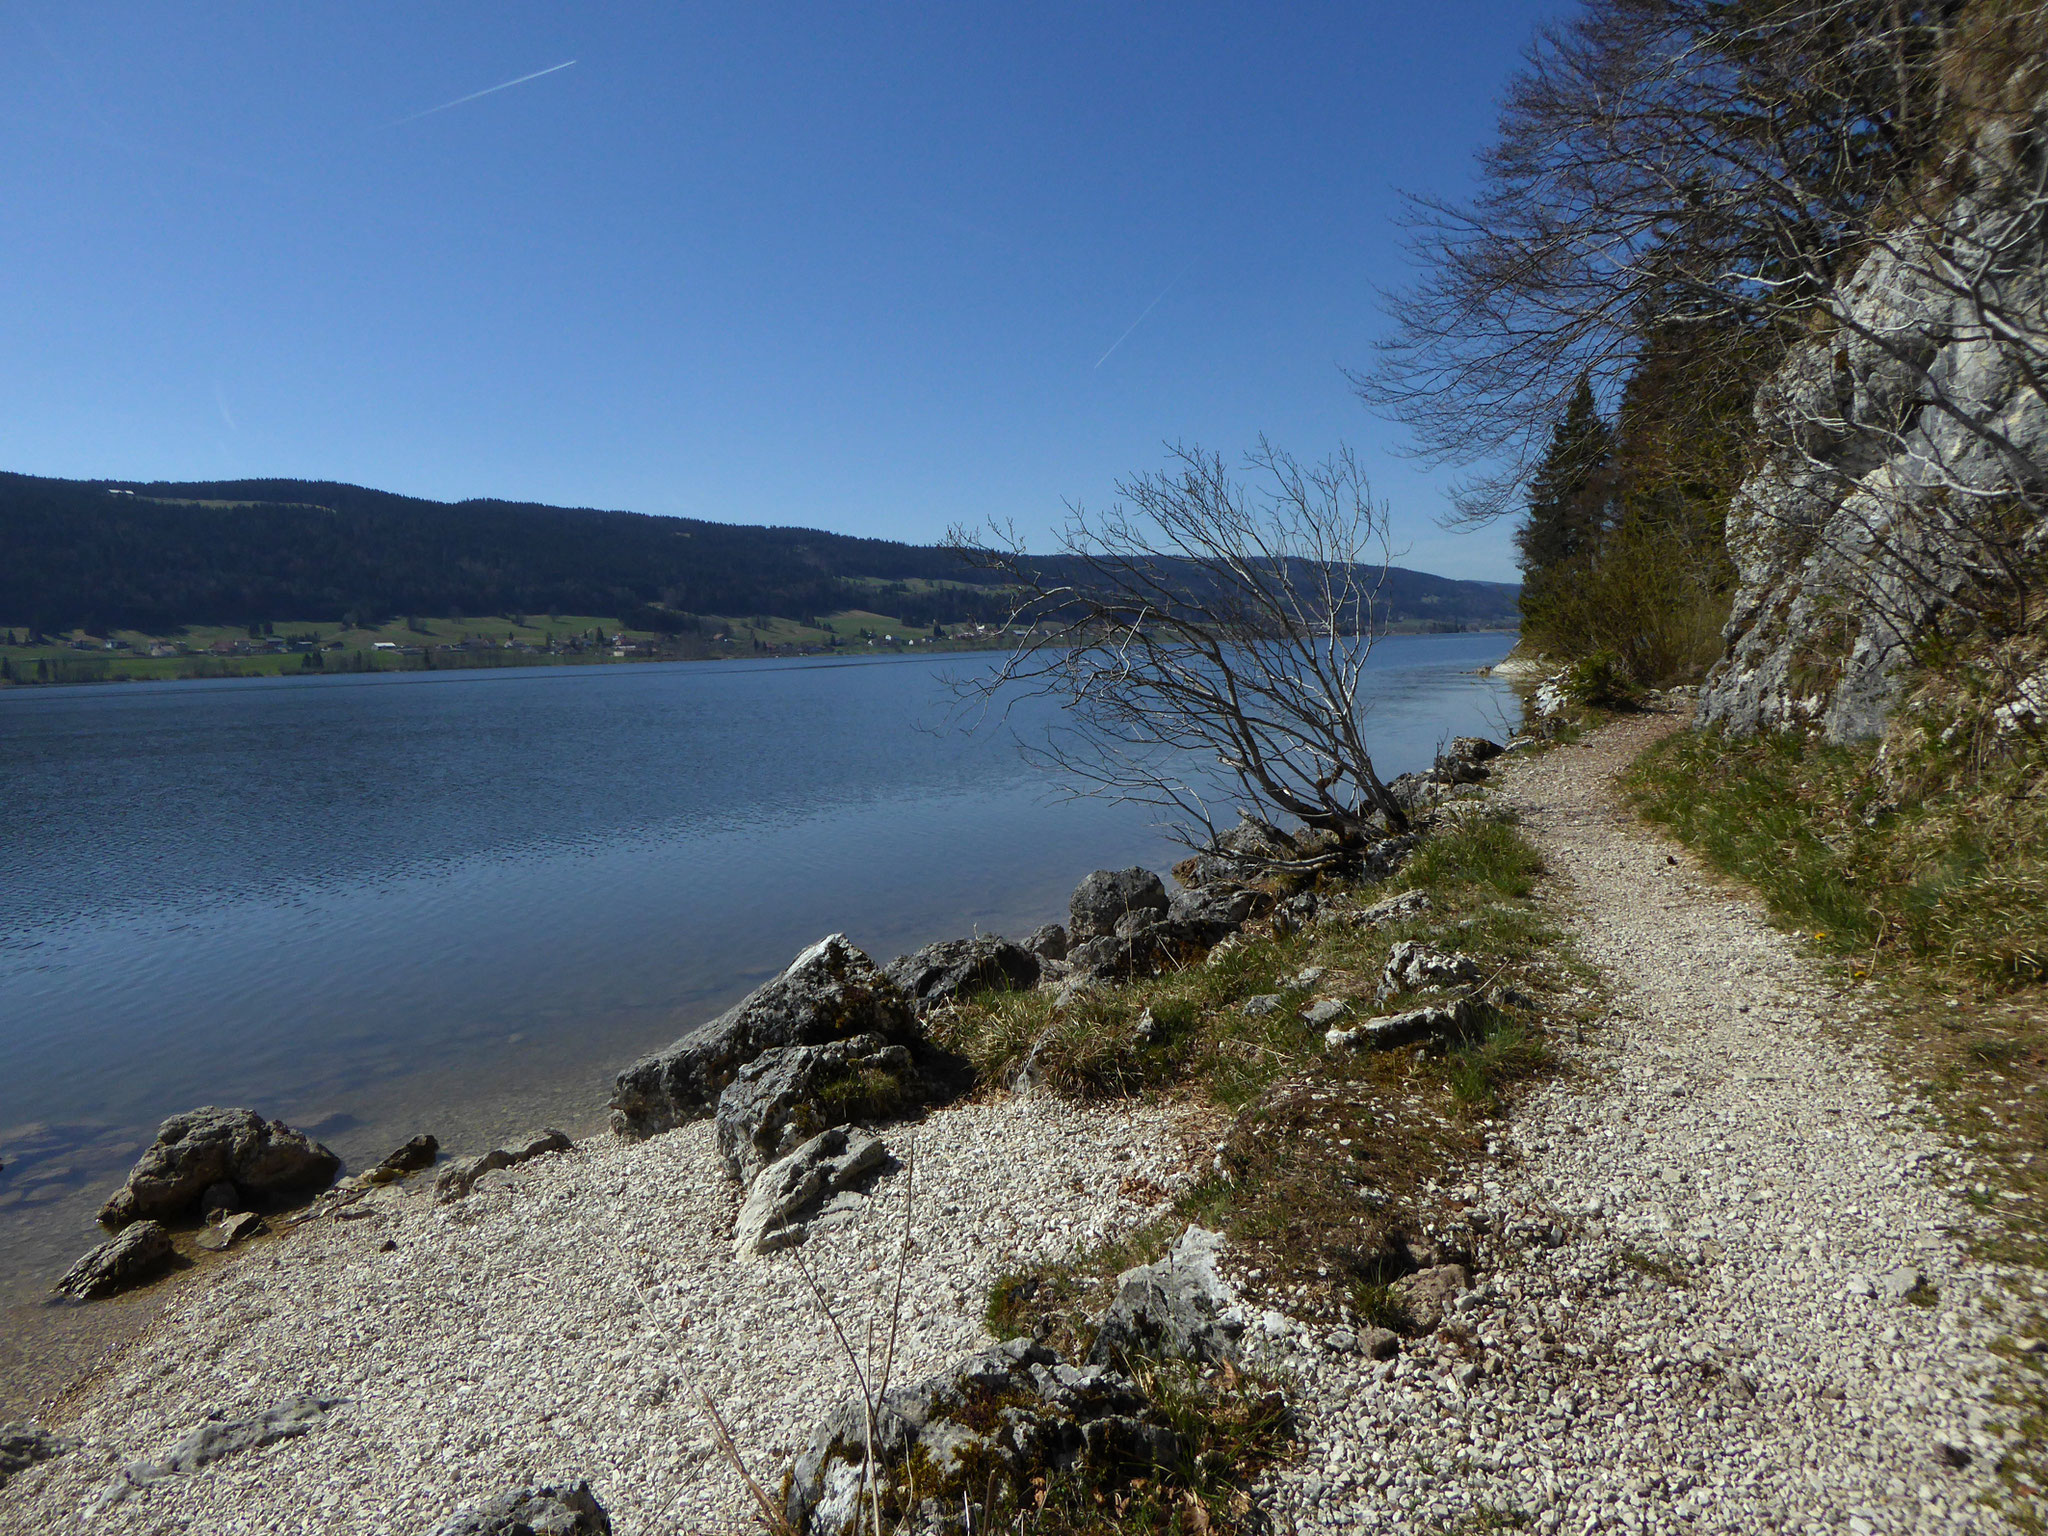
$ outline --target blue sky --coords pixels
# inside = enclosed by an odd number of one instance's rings
[[[1245,6],[123,3],[0,4],[0,201],[9,211],[0,265],[0,468],[76,477],[328,477],[444,499],[486,495],[933,541],[953,522],[998,518],[1043,531],[1066,500],[1105,501],[1118,477],[1159,466],[1168,438],[1236,453],[1262,434],[1308,458],[1348,441],[1394,508],[1404,563],[1448,574],[1513,579],[1505,529],[1460,536],[1436,528],[1444,478],[1398,456],[1400,431],[1366,416],[1338,370],[1370,363],[1379,286],[1402,281],[1396,189],[1459,190],[1529,30],[1560,4],[1505,0]],[[436,112],[427,109],[572,59],[574,65]]]

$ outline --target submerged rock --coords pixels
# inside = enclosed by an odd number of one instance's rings
[[[429,1536],[611,1536],[612,1523],[586,1481],[578,1479],[512,1489],[480,1505],[458,1511],[435,1527]]]
[[[325,1147],[279,1120],[266,1121],[249,1109],[206,1106],[166,1119],[122,1186],[101,1208],[99,1221],[113,1227],[145,1219],[174,1220],[190,1214],[213,1187],[227,1183],[244,1199],[262,1199],[328,1184],[339,1170],[340,1160]]]
[[[922,1088],[909,1050],[875,1035],[860,1035],[848,1040],[774,1049],[749,1062],[719,1096],[716,1114],[717,1147],[734,1178],[745,1186],[762,1168],[831,1126],[896,1114],[917,1105]]]
[[[131,1223],[120,1234],[88,1251],[55,1283],[54,1291],[81,1301],[95,1300],[139,1284],[152,1277],[170,1262],[174,1250],[169,1231],[155,1220],[145,1219]]]
[[[1080,1465],[1102,1475],[1142,1475],[1176,1462],[1182,1446],[1172,1431],[1149,1420],[1147,1403],[1129,1378],[1107,1366],[1068,1367],[1052,1350],[1018,1338],[980,1351],[923,1380],[885,1393],[874,1412],[874,1461],[886,1484],[881,1502],[908,1515],[907,1528],[949,1527],[940,1523],[960,1520],[963,1505],[976,1516],[994,1478],[1004,1480],[998,1491],[1026,1497],[1033,1479]],[[862,1478],[868,1445],[865,1406],[857,1400],[843,1404],[820,1426],[794,1466],[783,1511],[791,1528],[805,1536],[852,1536],[862,1516]],[[917,1467],[914,1489],[903,1480],[906,1467]]]
[[[613,1130],[626,1137],[647,1137],[712,1113],[721,1092],[748,1062],[775,1047],[819,1044],[860,1034],[876,1034],[894,1043],[915,1046],[922,1039],[908,998],[843,935],[834,934],[803,951],[784,972],[727,1012],[658,1053],[643,1058],[619,1073],[610,1103]]]

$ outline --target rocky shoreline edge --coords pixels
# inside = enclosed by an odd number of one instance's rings
[[[962,1530],[984,1514],[967,1482],[994,1462],[1017,1491],[1052,1474],[1141,1483],[1190,1453],[1136,1378],[1160,1358],[1237,1371],[1300,1332],[1278,1312],[1247,1306],[1219,1273],[1220,1235],[1187,1223],[1162,1259],[1127,1273],[1084,1359],[1069,1360],[1030,1338],[989,1343],[976,1303],[1003,1274],[1168,1217],[1175,1197],[1208,1170],[1198,1146],[1218,1128],[1213,1110],[1171,1097],[1078,1104],[1041,1084],[1036,1049],[993,1081],[925,1026],[976,994],[1038,991],[1059,1015],[1132,980],[1200,964],[1247,933],[1289,936],[1328,916],[1325,892],[1386,878],[1416,846],[1412,834],[1344,853],[1249,821],[1178,867],[1176,893],[1149,870],[1096,871],[1073,894],[1066,925],[1047,925],[1021,943],[986,935],[941,942],[880,969],[841,935],[827,936],[726,1014],[620,1072],[610,1111],[615,1135],[578,1144],[550,1129],[477,1156],[442,1161],[429,1134],[337,1183],[338,1158],[302,1133],[245,1109],[202,1108],[169,1119],[100,1215],[116,1234],[71,1266],[54,1290],[81,1304],[151,1280],[173,1261],[172,1226],[204,1222],[197,1244],[221,1250],[281,1231],[172,1306],[115,1367],[115,1407],[103,1389],[55,1431],[24,1424],[0,1428],[0,1501],[97,1528],[133,1502],[204,1507],[209,1522],[231,1518],[248,1451],[289,1459],[333,1419],[361,1421],[376,1377],[460,1369],[409,1326],[377,1327],[426,1269],[445,1270],[477,1230],[530,1253],[560,1237],[556,1206],[583,1204],[593,1178],[628,1208],[687,1180],[700,1211],[686,1260],[648,1266],[629,1318],[691,1271],[703,1314],[745,1313],[769,1256],[802,1246],[801,1289],[779,1322],[837,1345],[786,1385],[851,1377],[856,1392],[800,1445],[785,1421],[769,1435],[701,1377],[661,1371],[639,1397],[654,1406],[680,1395],[734,1468],[794,1455],[780,1489],[723,1511],[816,1532],[849,1530],[886,1500],[892,1520]],[[511,1485],[455,1513],[437,1532],[495,1529],[514,1516],[539,1530],[610,1530],[587,1457],[578,1476]],[[912,1335],[885,1369],[848,1346],[827,1272],[895,1249],[888,1329]],[[1286,1004],[1335,1051],[1407,1045],[1466,1023],[1460,1008],[1423,1007],[1358,1021],[1349,1002],[1297,997]],[[247,1324],[307,1321],[306,1283],[327,1303],[318,1315],[386,1359],[338,1384],[273,1342],[246,1342]],[[153,1381],[184,1374],[195,1361],[235,1360],[240,1372],[210,1371],[228,1397],[186,1409],[197,1425],[152,1458],[136,1456],[138,1418],[159,1436],[178,1419],[168,1403],[137,1415]],[[1468,738],[1395,788],[1420,815],[1483,776],[1499,746]],[[950,1280],[909,1281],[910,1258],[945,1249],[925,1224],[956,1224],[980,1195],[984,1216]],[[1406,944],[1387,991],[1475,980],[1475,963]],[[1403,1284],[1415,1307],[1441,1310],[1469,1284],[1462,1268],[1421,1266]],[[1371,1358],[1392,1354],[1394,1333],[1370,1325],[1334,1335]],[[687,1466],[712,1460],[701,1431],[680,1444]],[[1288,1417],[1281,1394],[1261,1394],[1276,1436]],[[1003,1429],[962,1428],[1000,1399]],[[264,1378],[298,1387],[266,1403],[250,1387]],[[950,1333],[956,1357],[941,1363],[924,1345]],[[1246,1000],[1252,1015],[1282,1006],[1278,992]],[[903,1480],[916,1465],[937,1485],[921,1492]],[[997,1208],[1009,1213],[1007,1240],[990,1240]],[[574,1265],[554,1270],[564,1284],[589,1285]],[[985,1159],[1000,1170],[994,1185],[968,1168]],[[740,1292],[707,1304],[704,1285]],[[1384,921],[1352,905],[1342,920]]]

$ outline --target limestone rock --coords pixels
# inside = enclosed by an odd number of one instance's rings
[[[101,1298],[149,1279],[170,1261],[174,1249],[169,1231],[155,1220],[143,1219],[130,1224],[116,1236],[88,1251],[67,1270],[53,1288],[56,1292],[83,1301]]]
[[[1111,935],[1082,942],[1069,952],[1069,980],[1104,982],[1135,976],[1149,976],[1168,969],[1189,965],[1202,958],[1220,935],[1211,925],[1186,923],[1169,918],[1152,919],[1153,913],[1132,913]]]
[[[1393,1358],[1399,1351],[1399,1336],[1391,1330],[1383,1327],[1372,1326],[1364,1329],[1358,1334],[1358,1346],[1359,1352],[1374,1360],[1385,1360]]]
[[[1352,914],[1349,920],[1361,927],[1371,928],[1410,920],[1431,909],[1432,902],[1426,891],[1412,890],[1382,900]]]
[[[1220,882],[1242,882],[1257,879],[1278,864],[1291,862],[1302,856],[1295,840],[1268,822],[1247,816],[1234,828],[1217,836],[1205,847],[1173,867],[1174,879],[1192,891]]]
[[[0,1489],[14,1475],[37,1463],[63,1454],[72,1448],[70,1443],[35,1426],[23,1423],[0,1424]]]
[[[259,1215],[244,1211],[229,1214],[195,1240],[198,1247],[211,1251],[224,1251],[242,1239],[259,1234],[265,1230],[265,1224]]]
[[[1114,935],[1119,921],[1136,910],[1163,917],[1170,906],[1162,880],[1151,871],[1136,867],[1117,871],[1097,870],[1086,877],[1071,896],[1068,932],[1071,959],[1073,947]]]
[[[1301,1010],[1300,1017],[1313,1028],[1328,1031],[1351,1012],[1348,1001],[1337,998],[1324,998]]]
[[[925,1379],[885,1394],[875,1411],[875,1459],[885,1476],[896,1480],[913,1461],[917,1468],[915,1524],[927,1527],[981,1503],[992,1472],[1001,1470],[1012,1487],[1029,1487],[1033,1478],[1083,1465],[1101,1476],[1143,1475],[1173,1463],[1181,1451],[1177,1436],[1147,1418],[1147,1404],[1129,1378],[1106,1366],[1068,1367],[1053,1351],[1018,1338],[981,1351]],[[796,1461],[784,1508],[790,1527],[806,1536],[851,1536],[858,1524],[862,1468],[867,1441],[864,1405],[852,1400],[826,1418]],[[907,1505],[910,1488],[891,1490]]]
[[[429,1536],[611,1536],[612,1522],[585,1480],[567,1480],[512,1489],[480,1505],[456,1512],[432,1530]]]
[[[1039,956],[1030,949],[995,935],[941,941],[893,961],[883,973],[922,1009],[979,991],[1028,990],[1038,984],[1041,969]]]
[[[1232,883],[1218,881],[1193,890],[1176,893],[1168,904],[1167,919],[1212,944],[1243,927],[1245,923],[1269,911],[1274,903],[1268,893]]]
[[[306,1394],[294,1394],[251,1419],[214,1421],[201,1425],[178,1442],[155,1470],[161,1475],[190,1474],[223,1457],[301,1435],[320,1425],[339,1399],[322,1399]]]
[[[1504,752],[1499,744],[1485,738],[1473,737],[1459,737],[1437,756],[1431,776],[1440,783],[1450,785],[1478,782],[1489,777],[1489,770],[1482,765]]]
[[[436,1202],[447,1203],[467,1196],[478,1179],[488,1172],[515,1166],[545,1154],[569,1150],[573,1144],[571,1138],[559,1130],[545,1129],[475,1157],[452,1161],[437,1175],[434,1186]]]
[[[1068,950],[1068,935],[1064,926],[1055,923],[1044,925],[1037,929],[1026,939],[1024,947],[1038,956],[1041,961],[1065,961]]]
[[[913,1046],[921,1039],[913,1012],[902,991],[842,934],[834,934],[805,950],[783,972],[726,1013],[658,1053],[645,1057],[619,1073],[610,1105],[613,1129],[623,1136],[646,1137],[711,1114],[722,1091],[744,1065],[770,1048],[821,1043],[860,1034],[877,1034],[892,1042]]]
[[[1187,1358],[1207,1362],[1236,1361],[1243,1322],[1237,1314],[1236,1297],[1215,1267],[1225,1239],[1219,1233],[1189,1225],[1159,1262],[1130,1269],[1119,1276],[1117,1297],[1102,1322],[1088,1358],[1091,1363],[1106,1364],[1131,1356]]]
[[[1317,919],[1322,910],[1322,899],[1315,891],[1304,891],[1279,902],[1267,920],[1275,937],[1284,937],[1305,929]]]
[[[339,1159],[326,1148],[278,1120],[265,1121],[252,1110],[207,1106],[168,1118],[161,1124],[155,1140],[133,1167],[124,1186],[104,1203],[98,1219],[111,1227],[146,1219],[176,1219],[191,1213],[211,1187],[226,1181],[244,1198],[262,1199],[329,1183],[339,1169]]]
[[[888,1154],[880,1139],[842,1125],[820,1133],[757,1174],[735,1221],[735,1255],[743,1259],[757,1257],[804,1241],[803,1216],[830,1195],[853,1188],[882,1165]]]
[[[2048,473],[2048,406],[2023,359],[2030,343],[2002,341],[1973,305],[1990,291],[2015,319],[2030,316],[2036,337],[2048,303],[2048,270],[2038,221],[1998,203],[2002,176],[1953,173],[1956,195],[1929,200],[1933,211],[1890,230],[1828,298],[1838,318],[1790,353],[1756,393],[1752,412],[1765,453],[1729,503],[1726,540],[1740,580],[1724,632],[1725,651],[1701,689],[1699,719],[1740,734],[1813,722],[1834,742],[1879,735],[1895,702],[1916,642],[1934,629],[1990,558],[1965,530],[1976,520],[1954,506],[2027,505],[2023,486]],[[2039,136],[2039,106],[2031,134],[1996,128],[1965,154],[1997,157]],[[2020,548],[2036,553],[2048,528],[2038,521],[2018,531]]]
[[[414,1136],[363,1173],[363,1181],[373,1184],[389,1183],[433,1165],[439,1151],[439,1144],[436,1138],[428,1133]]]
[[[1475,1015],[1474,1006],[1469,999],[1460,998],[1447,1006],[1431,1006],[1377,1017],[1348,1029],[1332,1028],[1325,1033],[1325,1047],[1331,1050],[1350,1049],[1384,1049],[1432,1037],[1454,1034],[1469,1028]]]
[[[1385,998],[1406,990],[1449,986],[1478,979],[1481,971],[1478,962],[1468,955],[1441,951],[1412,940],[1406,940],[1394,945],[1382,973],[1379,996]]]
[[[719,1097],[716,1113],[717,1148],[735,1179],[745,1186],[766,1165],[833,1125],[898,1112],[919,1102],[921,1087],[909,1050],[871,1034],[818,1045],[785,1047],[765,1052],[741,1069]]]
[[[1425,1331],[1435,1328],[1452,1310],[1457,1296],[1470,1289],[1469,1272],[1460,1264],[1444,1264],[1420,1270],[1394,1281],[1389,1288],[1418,1328]]]

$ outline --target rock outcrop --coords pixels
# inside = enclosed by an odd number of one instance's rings
[[[1088,1358],[1091,1363],[1110,1364],[1135,1356],[1150,1358],[1172,1357],[1214,1363],[1237,1360],[1244,1323],[1235,1295],[1218,1273],[1216,1265],[1223,1243],[1221,1234],[1190,1225],[1161,1260],[1120,1274],[1116,1299],[1102,1321]]]
[[[586,1481],[579,1479],[512,1489],[478,1506],[458,1511],[433,1529],[429,1536],[612,1536],[612,1523]]]
[[[327,1185],[339,1170],[340,1161],[330,1150],[278,1120],[266,1121],[252,1110],[207,1106],[168,1118],[132,1170],[124,1186],[106,1201],[99,1213],[101,1223],[117,1227],[145,1219],[176,1220],[194,1213],[211,1187],[228,1183],[243,1200],[266,1200]]]
[[[749,1061],[775,1047],[819,1044],[863,1034],[878,1035],[891,1042],[914,1047],[921,1038],[909,999],[842,934],[833,934],[802,952],[785,971],[727,1012],[658,1053],[642,1058],[619,1074],[610,1104],[613,1129],[623,1136],[646,1137],[713,1113],[720,1093]]]
[[[909,1050],[873,1034],[818,1045],[785,1047],[765,1052],[741,1069],[719,1097],[716,1113],[717,1146],[735,1180],[746,1186],[765,1167],[824,1130],[853,1121],[889,1117],[917,1104],[921,1095],[918,1075]]]
[[[827,1198],[852,1191],[885,1164],[888,1151],[878,1138],[841,1125],[817,1135],[760,1171],[754,1178],[735,1221],[735,1255],[743,1259],[757,1257],[802,1242],[807,1234],[806,1221],[819,1215]]]
[[[132,1222],[116,1236],[88,1251],[65,1272],[52,1289],[57,1293],[81,1301],[96,1300],[144,1282],[168,1265],[173,1255],[173,1242],[167,1229],[157,1222],[147,1218]]]
[[[1031,949],[995,935],[941,941],[893,961],[883,972],[919,1009],[927,1009],[978,991],[1028,990],[1037,985],[1041,972],[1040,956]],[[1062,935],[1060,958],[1064,957],[1064,939]]]
[[[1380,1016],[1350,1028],[1329,1028],[1325,1034],[1326,1048],[1332,1051],[1390,1048],[1432,1038],[1446,1037],[1470,1029],[1476,1014],[1475,1005],[1468,998],[1460,998],[1445,1006],[1428,1006]]]
[[[342,1400],[318,1398],[309,1394],[294,1394],[251,1418],[238,1420],[216,1419],[202,1424],[179,1440],[161,1461],[128,1463],[86,1512],[93,1515],[122,1501],[130,1492],[166,1478],[190,1475],[223,1458],[304,1434],[321,1425]]]
[[[998,1493],[1027,1499],[1032,1479],[1081,1465],[1106,1477],[1142,1475],[1173,1463],[1181,1451],[1178,1437],[1149,1417],[1148,1406],[1130,1378],[1107,1366],[1071,1367],[1045,1347],[1018,1338],[982,1351],[912,1385],[887,1392],[876,1406],[874,1460],[885,1483],[882,1507],[904,1518],[903,1528],[932,1528],[960,1519],[964,1503],[981,1530],[980,1508],[994,1479]],[[784,1505],[788,1524],[806,1536],[852,1536],[859,1522],[867,1434],[865,1405],[852,1400],[827,1417],[796,1462]],[[913,1464],[918,1470],[913,1490],[902,1474]]]
[[[1379,992],[1383,999],[1403,991],[1434,987],[1445,987],[1479,979],[1479,963],[1467,954],[1445,952],[1411,940],[1395,944],[1383,969]]]
[[[1119,925],[1136,914],[1148,914],[1142,921],[1156,921],[1166,915],[1170,903],[1162,880],[1150,870],[1134,867],[1118,871],[1098,870],[1084,878],[1071,896],[1067,938],[1070,960],[1076,947],[1117,934]]]
[[[1896,701],[1912,646],[1960,604],[1968,609],[1974,583],[2001,564],[1982,532],[2003,502],[2019,518],[2023,486],[2032,486],[2030,523],[2002,531],[2007,556],[2030,562],[2048,541],[2038,493],[2048,474],[2048,405],[2028,373],[2039,368],[2041,328],[2048,316],[2048,267],[2038,213],[2007,205],[2039,176],[2011,157],[2038,154],[2047,103],[2036,102],[2031,135],[1997,128],[1958,150],[1936,218],[1923,217],[1887,234],[1832,296],[1830,322],[1792,351],[1757,394],[1753,414],[1767,457],[1739,488],[1728,510],[1727,542],[1740,582],[1724,632],[1726,650],[1702,688],[1698,719],[1739,733],[1813,723],[1833,742],[1877,736]],[[2014,318],[2037,339],[2009,341]]]

